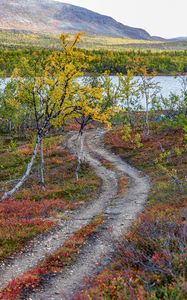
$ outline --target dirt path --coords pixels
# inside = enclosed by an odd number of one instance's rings
[[[85,246],[75,264],[70,267],[60,275],[55,278],[45,286],[43,290],[31,295],[30,294],[30,299],[36,300],[53,299],[71,299],[76,292],[85,285],[84,279],[93,276],[109,262],[115,249],[115,242],[119,241],[120,237],[128,228],[131,222],[142,209],[146,199],[149,189],[149,183],[147,178],[142,176],[139,172],[124,162],[118,157],[107,151],[104,147],[102,141],[103,132],[99,130],[97,132],[93,131],[85,134],[84,153],[84,157],[98,173],[98,167],[100,167],[100,162],[95,157],[103,158],[112,163],[117,178],[118,176],[118,170],[129,177],[129,186],[127,191],[123,197],[115,197],[116,191],[116,187],[110,179],[104,185],[104,189],[107,189],[112,197],[108,204],[104,209],[104,213],[106,217],[106,222],[103,230],[99,231],[95,237]],[[75,137],[73,137],[70,142],[70,147],[76,149],[74,142]],[[105,169],[105,181],[107,176],[107,169]]]
[[[94,169],[97,174],[102,180],[102,187],[98,197],[91,202],[81,211],[73,213],[69,221],[62,221],[55,230],[44,237],[39,237],[33,241],[23,252],[13,258],[8,264],[0,266],[0,288],[5,287],[10,280],[20,275],[24,272],[34,267],[48,255],[52,253],[63,245],[64,241],[76,231],[89,223],[92,218],[102,213],[106,216],[106,222],[102,229],[97,234],[83,249],[75,264],[65,270],[61,275],[56,277],[44,286],[44,289],[30,296],[29,299],[44,299],[71,299],[75,292],[84,286],[83,279],[94,275],[106,264],[112,256],[114,249],[115,242],[127,229],[131,222],[142,209],[146,199],[149,189],[149,183],[147,178],[142,176],[137,170],[131,167],[115,155],[104,149],[102,141],[103,132],[100,130],[85,133],[83,152],[84,158]],[[129,186],[126,193],[121,198],[117,196],[119,172],[129,176]],[[98,156],[107,160],[113,165],[114,169],[110,171],[104,167],[99,160]],[[68,142],[68,147],[75,152],[77,146],[75,134]]]

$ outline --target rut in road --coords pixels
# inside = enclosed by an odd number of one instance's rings
[[[148,178],[143,176],[139,171],[133,168],[123,161],[118,157],[105,149],[102,141],[103,131],[99,130],[85,133],[84,148],[83,153],[86,160],[95,170],[98,175],[101,165],[97,158],[99,157],[108,161],[113,165],[114,169],[112,173],[113,180],[111,180],[111,174],[108,174],[108,171],[105,167],[103,183],[103,192],[109,191],[110,200],[105,199],[106,201],[102,209],[106,218],[105,227],[97,233],[96,237],[89,242],[82,250],[78,258],[74,264],[45,284],[42,289],[30,295],[28,299],[37,300],[42,300],[46,299],[53,300],[57,300],[64,299],[69,300],[73,298],[74,294],[86,286],[84,278],[90,278],[97,274],[112,258],[116,243],[127,230],[130,224],[135,218],[137,214],[142,210],[148,194],[150,187]],[[118,172],[125,174],[129,177],[129,185],[125,194],[121,197],[116,197],[116,181],[118,177]],[[76,152],[76,138],[74,135],[69,141],[69,147]]]

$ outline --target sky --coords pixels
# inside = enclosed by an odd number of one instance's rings
[[[152,35],[161,36],[165,38],[177,37],[182,36],[187,36],[187,0],[61,0],[55,0],[58,1],[68,3],[87,8],[96,12],[110,16],[122,23],[129,26],[142,28],[148,31]]]

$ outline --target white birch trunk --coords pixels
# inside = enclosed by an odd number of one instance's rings
[[[149,136],[150,132],[149,123],[149,98],[146,94],[146,115],[145,119],[146,127],[146,136]]]
[[[44,161],[43,146],[43,141],[44,140],[40,139],[40,183],[42,187],[42,191],[45,192],[46,190],[44,176]]]
[[[83,157],[83,144],[84,140],[83,139],[82,134],[79,134],[78,136],[78,140],[77,145],[78,143],[77,159],[78,162],[77,167],[75,171],[75,175],[77,180],[79,179],[78,173],[80,169],[82,160],[83,159],[82,155]]]
[[[38,149],[40,142],[41,139],[38,135],[34,151],[31,159],[27,166],[27,167],[26,171],[22,177],[16,185],[16,186],[9,191],[5,192],[1,199],[2,200],[4,200],[8,198],[11,198],[14,193],[18,191],[21,186],[23,185],[30,173],[35,159],[38,151]]]

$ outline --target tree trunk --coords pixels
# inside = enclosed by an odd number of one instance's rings
[[[11,198],[14,193],[18,191],[21,186],[22,186],[28,177],[30,173],[35,159],[37,154],[41,138],[38,135],[34,151],[31,159],[27,166],[27,167],[26,171],[22,177],[19,181],[14,188],[9,191],[5,192],[1,199],[2,200],[4,200],[8,198]]]
[[[10,119],[8,122],[8,128],[10,134],[12,131],[12,123]]]
[[[146,129],[146,136],[149,136],[150,132],[149,123],[149,106],[148,99],[146,99],[146,113],[145,117]]]
[[[77,145],[78,143],[77,159],[78,163],[75,171],[75,175],[77,180],[79,179],[78,173],[80,169],[82,160],[83,148],[83,134],[81,133],[80,135],[80,132],[78,136],[78,140]]]
[[[40,164],[39,168],[40,170],[40,174],[39,179],[40,177],[40,182],[42,189],[43,192],[47,191],[46,190],[44,178],[44,161],[43,146],[43,141],[41,137],[40,142]]]
[[[150,113],[146,112],[146,136],[149,136],[150,132],[149,125],[149,114]]]

